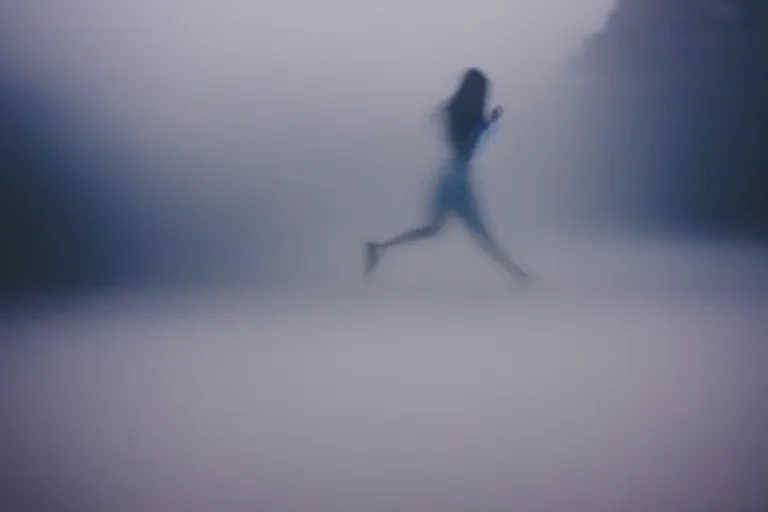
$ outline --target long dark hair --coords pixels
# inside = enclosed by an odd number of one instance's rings
[[[469,152],[475,144],[479,128],[485,121],[485,110],[489,84],[489,80],[483,72],[476,68],[470,68],[464,73],[457,91],[445,103],[440,110],[445,115],[446,135],[451,148],[459,155]]]

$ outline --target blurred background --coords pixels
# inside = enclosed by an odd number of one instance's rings
[[[429,123],[429,114],[453,89],[463,68],[474,64],[486,70],[493,81],[492,100],[508,107],[503,129],[481,157],[478,181],[493,227],[512,244],[556,228],[764,239],[766,234],[765,167],[765,9],[761,1],[588,1],[577,5],[562,0],[470,3],[426,1],[383,7],[364,2],[268,2],[142,1],[108,6],[85,0],[69,0],[52,5],[5,1],[0,19],[4,41],[0,56],[2,128],[2,291],[11,294],[135,284],[247,281],[263,285],[338,279],[356,262],[362,240],[387,236],[420,220],[423,196],[444,154],[438,126]]]
[[[768,320],[768,182],[767,3],[755,0],[135,0],[129,2],[5,0],[0,8],[0,505],[8,511],[471,511],[756,512],[766,500],[768,408]],[[429,118],[469,66],[481,67],[492,79],[491,102],[506,107],[501,127],[477,159],[476,184],[492,230],[535,282],[529,289],[516,290],[458,227],[437,240],[387,256],[372,283],[362,283],[362,243],[389,237],[422,221],[425,197],[445,154],[441,128]]]

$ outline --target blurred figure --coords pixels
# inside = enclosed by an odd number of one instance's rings
[[[445,124],[447,141],[453,154],[445,165],[433,193],[426,224],[403,233],[387,241],[367,243],[364,250],[365,272],[370,275],[386,250],[392,247],[436,236],[441,232],[450,214],[455,214],[463,221],[484,251],[514,277],[520,279],[528,277],[499,246],[486,227],[470,182],[471,160],[482,142],[487,139],[488,130],[497,123],[504,111],[500,106],[494,107],[487,118],[485,112],[489,86],[489,80],[483,72],[476,68],[470,68],[464,74],[457,91],[438,111]]]

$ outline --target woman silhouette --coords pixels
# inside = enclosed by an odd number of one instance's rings
[[[516,265],[496,243],[483,221],[470,181],[471,161],[484,135],[501,117],[503,110],[500,106],[494,107],[487,119],[485,113],[489,81],[482,71],[476,68],[470,68],[465,72],[458,89],[450,99],[438,110],[445,122],[446,135],[452,154],[443,171],[433,195],[426,224],[381,243],[367,242],[364,252],[366,274],[370,274],[388,248],[436,236],[441,232],[449,215],[454,214],[462,220],[485,252],[516,278],[524,278],[528,275]]]

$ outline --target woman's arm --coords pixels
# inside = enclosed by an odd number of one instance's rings
[[[493,133],[495,127],[503,114],[503,108],[500,106],[495,106],[492,110],[488,119],[484,121],[484,125],[477,140],[476,151],[481,150],[485,145]]]
[[[496,123],[502,116],[504,112],[504,109],[499,105],[495,107],[494,107],[491,112],[490,114],[489,123],[490,124]]]
[[[481,136],[495,125],[499,120],[503,114],[503,109],[501,106],[497,106],[492,109],[488,118],[483,117],[483,122],[480,131],[479,135]]]

